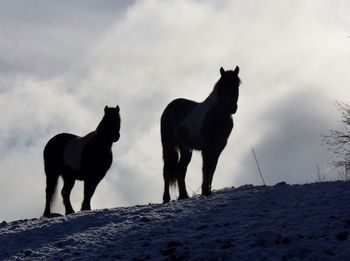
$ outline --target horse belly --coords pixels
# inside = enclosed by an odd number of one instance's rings
[[[198,150],[200,150],[202,146],[202,142],[201,131],[203,120],[207,111],[206,111],[204,107],[204,111],[202,107],[198,107],[185,118],[180,124],[178,130],[178,136],[180,140],[185,147],[192,148]]]

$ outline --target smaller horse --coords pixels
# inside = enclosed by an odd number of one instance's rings
[[[179,199],[183,199],[188,198],[186,188],[185,179],[187,168],[192,156],[192,150],[201,150],[203,161],[203,172],[202,195],[207,196],[211,194],[211,187],[213,175],[215,171],[219,156],[227,144],[227,140],[233,128],[233,122],[231,114],[235,114],[237,110],[237,105],[239,93],[240,78],[238,76],[239,72],[239,68],[237,65],[234,71],[225,71],[221,66],[220,71],[221,76],[210,95],[202,103],[180,98],[172,101],[165,109],[161,117],[161,140],[162,144],[164,165],[163,169],[164,187],[163,202],[170,202],[169,186],[178,183],[179,193]]]
[[[120,137],[120,121],[119,106],[113,107],[104,107],[104,115],[96,130],[83,137],[67,133],[62,133],[55,136],[49,140],[44,149],[44,164],[46,176],[46,203],[43,216],[48,217],[58,216],[60,214],[51,213],[51,204],[52,198],[55,193],[59,176],[62,176],[64,184],[61,192],[65,209],[66,215],[74,213],[70,200],[70,194],[76,180],[80,180],[84,181],[84,199],[82,203],[81,210],[91,210],[90,202],[97,186],[103,178],[110,167],[112,163],[113,157],[111,149],[113,143],[118,141]]]

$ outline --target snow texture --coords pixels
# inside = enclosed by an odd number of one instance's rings
[[[208,198],[196,196],[188,200],[174,201],[167,204],[151,204],[144,206],[89,211],[51,219],[44,218],[0,223],[0,260],[250,260],[350,260],[350,183],[342,182],[331,182],[300,185],[289,185],[281,183],[271,187],[267,186],[258,187],[247,185],[236,189],[230,188],[216,191]]]

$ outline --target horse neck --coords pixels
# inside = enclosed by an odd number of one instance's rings
[[[226,113],[223,111],[222,111],[218,93],[217,86],[215,86],[215,87],[208,97],[201,103],[203,107],[205,107],[207,111],[215,112],[214,113],[218,115],[216,116],[221,118],[224,117],[229,117],[232,115],[228,113]]]
[[[227,106],[231,108],[231,102],[234,103],[234,97],[227,97],[228,95],[226,97],[221,95],[220,99],[219,96],[219,88],[223,83],[219,80],[216,84],[212,92],[206,99],[204,102],[211,104],[210,110],[215,113],[217,117],[223,118],[227,118],[227,117],[231,118],[232,114],[231,110],[227,110]]]
[[[213,107],[217,104],[218,100],[218,94],[216,88],[214,88],[214,89],[209,95],[201,104],[204,106],[205,106],[209,109]]]
[[[97,141],[97,146],[101,148],[106,150],[110,150],[112,147],[113,143],[112,139],[106,137],[103,132],[99,131],[96,130],[95,141]]]
[[[113,142],[113,140],[106,135],[105,131],[106,127],[104,125],[104,120],[103,118],[97,127],[95,131],[95,138],[100,142],[98,143],[104,147],[110,148],[112,146]]]

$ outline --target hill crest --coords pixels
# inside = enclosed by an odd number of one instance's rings
[[[89,259],[102,260],[165,260],[169,259],[180,260],[297,260],[301,259],[350,260],[350,183],[342,182],[326,182],[301,185],[287,185],[283,183],[273,186],[252,186],[248,185],[237,188],[230,188],[214,191],[213,195],[207,198],[196,196],[188,200],[171,202],[167,204],[156,204],[81,212],[68,216],[49,219],[44,218],[0,223],[0,260],[85,260]]]

